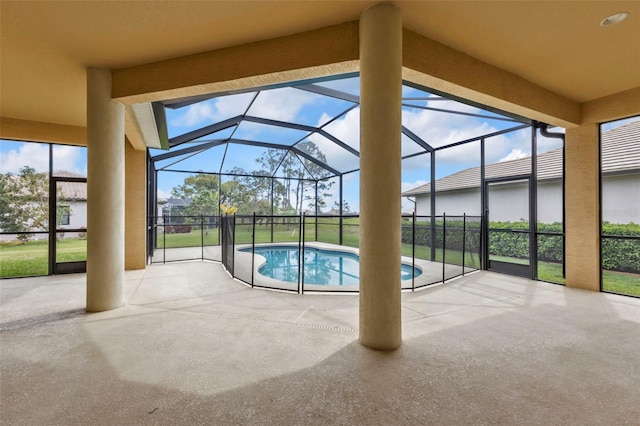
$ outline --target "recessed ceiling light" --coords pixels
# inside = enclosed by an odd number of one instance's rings
[[[627,12],[620,12],[607,17],[607,18],[601,21],[600,25],[603,26],[609,26],[617,24],[621,22],[628,17],[629,13]]]

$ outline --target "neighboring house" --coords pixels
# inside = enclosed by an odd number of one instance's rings
[[[64,232],[65,229],[86,229],[87,225],[87,187],[85,182],[74,182],[61,180],[57,182],[57,192],[58,194],[57,207],[59,214],[59,221],[56,228],[60,231],[57,238],[65,238],[83,236],[84,232]],[[81,178],[84,176],[65,171],[55,171],[53,175],[57,178]],[[0,241],[10,241],[16,238],[14,234],[8,233],[0,236]],[[35,233],[31,238],[38,240],[48,239],[47,233]],[[43,202],[48,203],[48,198]],[[44,230],[38,230],[35,232],[41,232]],[[28,189],[23,189],[24,193]],[[4,231],[0,228],[0,232]],[[33,202],[29,201],[28,204]]]
[[[179,225],[192,222],[184,217],[185,213],[184,210],[191,204],[192,200],[190,199],[182,199],[176,198],[160,199],[157,200],[157,207],[156,212],[157,216],[156,221],[156,225]]]
[[[613,223],[629,223],[640,215],[640,121],[636,121],[602,133],[602,207],[603,220]],[[463,215],[481,215],[480,167],[473,167],[436,180],[436,215]],[[562,211],[562,176],[563,170],[562,147],[537,156],[538,221],[544,223],[562,222]],[[491,186],[490,215],[492,221],[517,221],[524,218],[522,214],[528,204],[528,194],[526,182]],[[531,156],[526,158],[485,165],[485,179],[491,179],[530,174],[531,166]],[[416,215],[430,215],[431,185],[426,184],[404,192],[403,196],[415,199]]]
[[[336,209],[334,208],[325,212],[321,213],[321,215],[326,216],[339,216],[340,214],[340,213],[339,209]]]
[[[58,204],[58,208],[61,212],[61,216],[57,228],[60,229],[86,229],[87,225],[87,186],[86,182],[58,181],[58,191],[59,197]],[[54,176],[61,177],[78,178],[82,176],[70,172],[62,171],[55,171]]]
[[[158,223],[162,224],[165,216],[168,224],[179,224],[184,222],[184,219],[180,218],[183,214],[184,209],[191,204],[191,199],[167,198],[169,199],[158,199],[158,216],[160,216]]]

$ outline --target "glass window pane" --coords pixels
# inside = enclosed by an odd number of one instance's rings
[[[310,132],[290,128],[245,121],[240,124],[232,139],[250,140],[249,141],[274,143],[281,145],[291,145],[303,139]]]
[[[556,138],[548,138],[538,135],[537,142],[537,209],[538,231],[545,231],[562,232],[563,211],[562,213],[563,197],[562,179],[563,169],[563,154],[562,139]],[[564,133],[564,129],[553,129],[552,132],[561,134]]]
[[[217,132],[209,134],[185,143],[180,145],[180,148],[191,146],[188,144],[196,143],[214,141],[225,141],[233,135],[237,128],[237,125]]]
[[[331,215],[339,214],[339,200],[340,196],[339,177],[333,177],[318,181],[318,214],[333,214]]]
[[[358,171],[343,175],[343,214],[357,214],[359,211],[359,200],[360,178],[360,173]]]
[[[431,178],[431,154],[427,153],[412,158],[403,160],[402,165],[403,211],[410,213],[415,212],[418,217],[418,220],[422,220],[421,216],[429,216],[431,212],[430,194],[431,188],[430,182]]]
[[[511,121],[497,120],[489,116],[485,117],[487,112],[478,108],[452,101],[448,102],[428,101],[424,107],[416,102],[407,103],[403,104],[402,113],[402,125],[433,147],[440,147],[468,140],[511,127],[515,127],[519,124]],[[482,115],[481,118],[474,115]]]
[[[359,158],[320,134],[315,133],[306,140],[294,146],[299,149],[332,168],[342,172],[353,170],[359,167]],[[332,174],[325,169],[314,171],[310,170],[312,174],[319,177],[327,176],[327,173]],[[316,165],[314,169],[321,167]]]
[[[481,176],[480,163],[480,140],[469,143],[439,150],[435,152],[436,164],[436,175],[437,179],[435,183],[436,199],[436,215],[441,215],[445,213],[449,215],[481,215],[481,201],[480,180]]]
[[[360,142],[360,108],[354,108],[348,112],[348,113],[323,127],[323,129],[349,146],[359,152]]]
[[[166,119],[168,124],[168,133],[169,139],[189,132],[245,113],[251,101],[255,97],[255,92],[245,93],[218,97],[209,99],[179,108],[175,109],[165,108]]]
[[[0,180],[3,195],[0,207],[0,229],[4,232],[12,232],[47,231],[49,227],[49,145],[36,143],[8,141],[2,140],[0,144],[1,171]]]
[[[53,176],[62,177],[87,177],[87,148],[67,145],[53,145]]]
[[[538,257],[538,268],[537,275],[539,280],[561,284],[565,283],[565,279],[563,269],[563,235],[537,235]]]
[[[359,76],[355,76],[357,77],[352,77],[332,80],[316,83],[317,85],[344,92],[353,95],[359,96],[360,90],[360,80]]]
[[[56,184],[56,195],[57,193],[56,208],[57,230],[70,229],[84,229],[86,233],[87,221],[87,186],[86,182],[59,181]]]
[[[421,152],[427,152],[427,150],[415,142],[403,133],[401,136],[401,153],[402,157],[403,157]]]
[[[638,116],[616,122],[603,124],[601,128],[601,159],[602,239],[601,244],[602,290],[629,295],[640,296],[640,198],[637,193],[640,186],[640,116]]]
[[[485,175],[486,179],[492,179],[522,175],[526,175],[531,173],[531,128],[527,128],[519,130],[485,139]]]
[[[156,169],[195,171],[211,172],[215,173],[220,171],[220,167],[228,144],[225,144],[203,149],[204,150],[191,152],[164,160],[156,162]]]
[[[354,103],[291,87],[281,88],[261,91],[246,115],[319,127],[354,104]]]
[[[627,295],[640,296],[640,226],[636,225],[635,239],[629,239],[606,237],[602,239],[602,282],[603,290]]]
[[[285,155],[277,170],[275,171],[275,175],[279,177],[294,179],[316,179],[313,175],[312,176],[307,168],[306,168],[302,158],[289,150]]]
[[[0,139],[0,172],[4,174],[11,173],[15,175],[19,173],[22,168],[26,166],[33,168],[36,172],[49,173],[49,145],[41,143],[6,140]]]
[[[87,245],[86,232],[56,232],[56,263],[86,261]]]
[[[48,234],[44,233],[37,233],[33,234],[0,234],[0,277],[4,278],[43,275],[48,274]]]
[[[408,196],[403,196],[402,203],[402,211],[406,214],[426,215],[430,214],[430,195],[429,191],[431,174],[430,154],[425,154],[402,160],[402,190],[404,194],[410,191]]]
[[[563,190],[562,185],[563,163],[563,140],[559,138],[549,138],[538,133],[537,138],[537,231],[546,233],[537,236],[538,254],[537,276],[539,280],[563,284],[565,280],[563,268],[563,247],[564,243],[563,230]],[[561,128],[552,128],[550,132],[562,135],[565,130]]]
[[[254,175],[270,176],[276,172],[278,166],[282,161],[287,152],[285,149],[277,149],[246,145],[234,144],[229,144],[222,167],[224,173],[250,174]]]

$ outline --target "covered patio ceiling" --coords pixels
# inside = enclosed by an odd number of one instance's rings
[[[99,2],[19,1],[1,0],[0,5],[1,66],[0,83],[0,113],[4,130],[22,126],[29,128],[28,137],[35,137],[32,122],[66,126],[56,141],[82,144],[86,122],[86,67],[98,67],[116,70],[174,60],[191,55],[218,51],[232,47],[285,37],[357,20],[374,1],[257,1],[173,2],[103,1]],[[509,2],[485,1],[395,1],[402,10],[405,29],[447,48],[543,89],[577,109],[599,99],[640,87],[640,3],[636,1],[527,1]],[[630,12],[627,21],[607,28],[599,25],[605,17],[621,11]],[[41,138],[51,138],[51,125]],[[326,50],[339,49],[338,44],[328,46]]]

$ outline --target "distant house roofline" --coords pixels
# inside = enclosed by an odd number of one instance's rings
[[[604,175],[640,174],[640,119],[602,133],[602,167]],[[480,166],[475,166],[452,174],[436,180],[435,185],[437,192],[457,191],[478,188],[480,184]],[[537,175],[538,181],[547,181],[560,180],[562,176],[563,166],[562,156],[563,148],[556,148],[537,156]],[[530,174],[531,168],[531,155],[523,158],[485,165],[485,178],[489,179]],[[403,192],[403,197],[427,194],[431,193],[431,184],[428,183]]]

